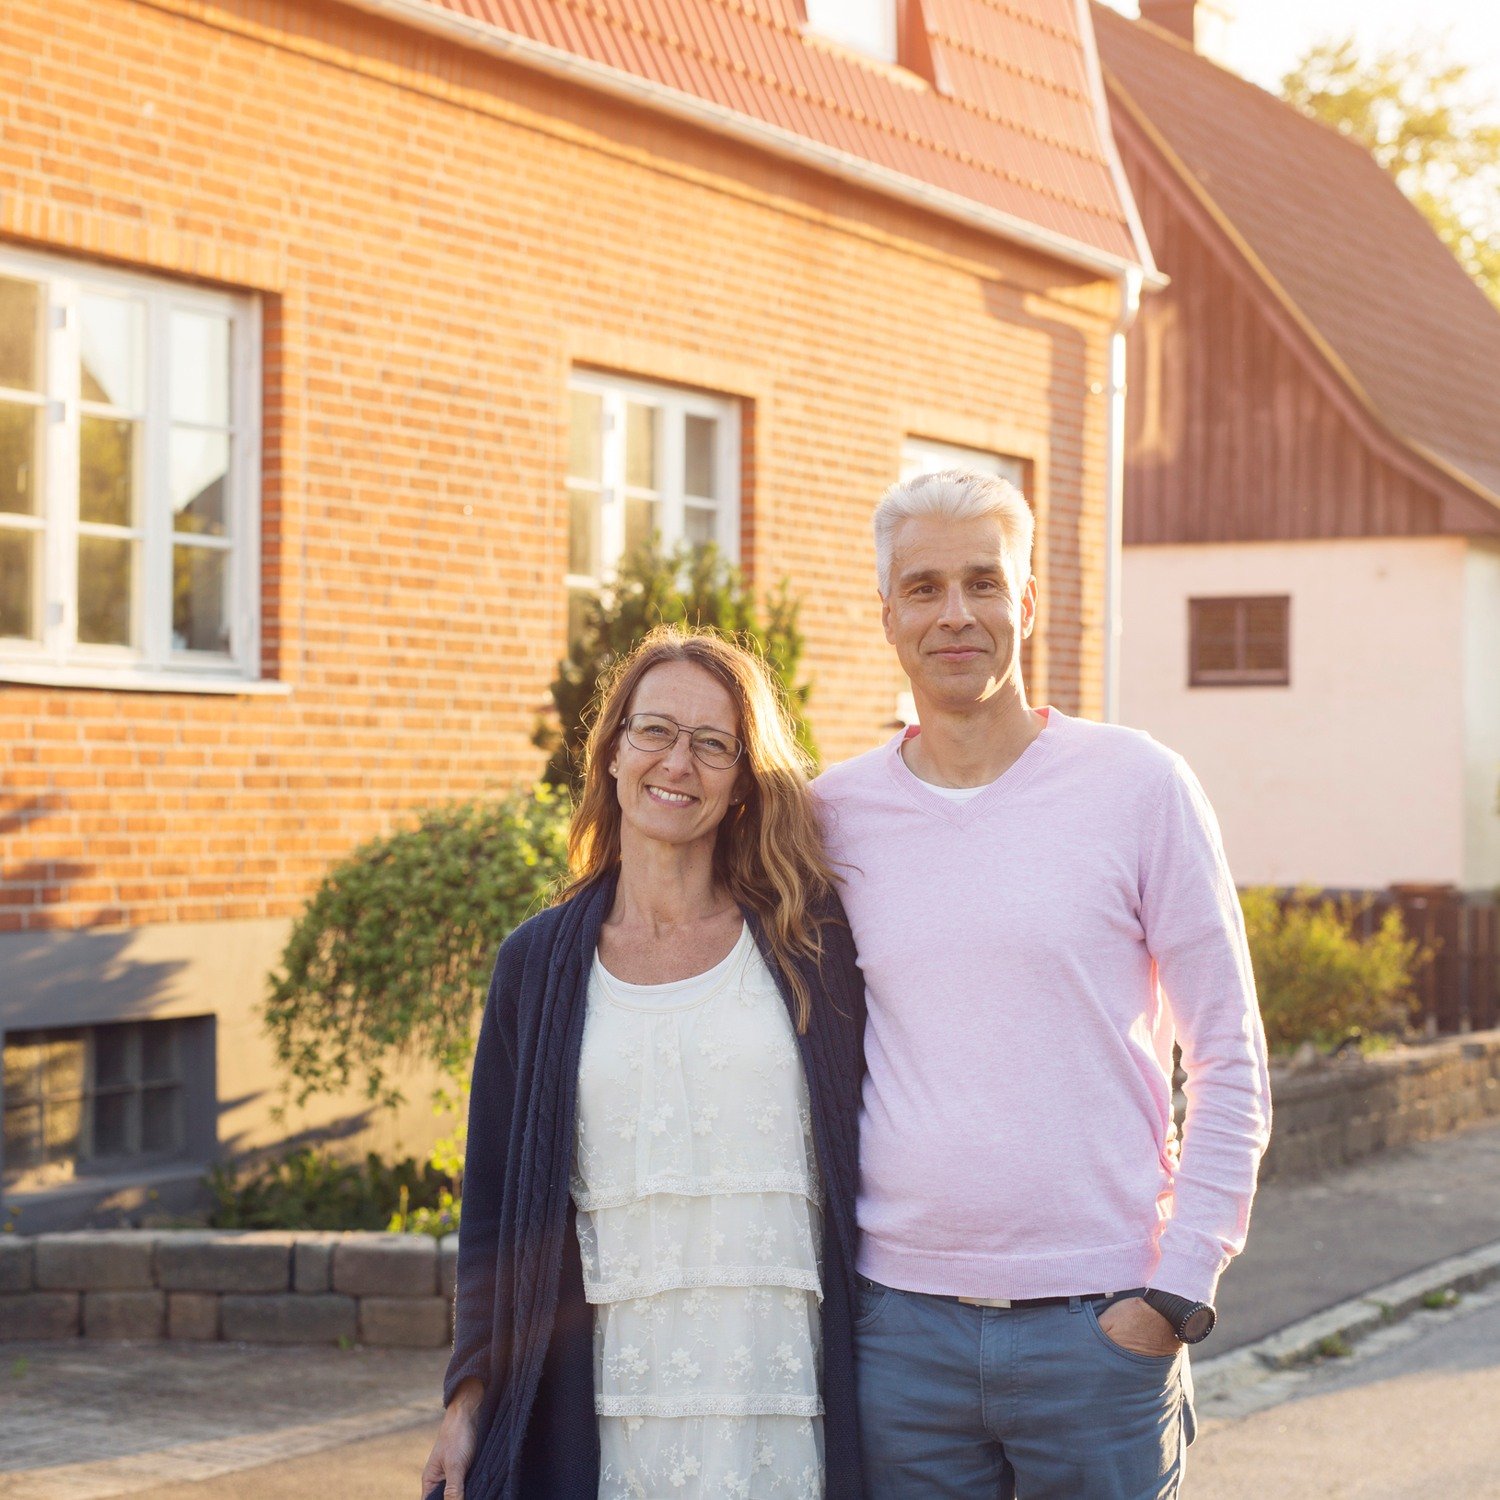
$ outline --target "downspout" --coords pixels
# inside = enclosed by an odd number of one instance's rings
[[[1127,375],[1127,336],[1139,310],[1144,278],[1142,269],[1131,266],[1120,276],[1121,310],[1110,337],[1106,445],[1106,547],[1103,656],[1104,676],[1103,720],[1112,723],[1120,721],[1120,663],[1123,631],[1122,598],[1123,529]]]

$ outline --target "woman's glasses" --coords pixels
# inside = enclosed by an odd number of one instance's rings
[[[688,733],[691,753],[701,763],[713,768],[728,768],[735,765],[743,752],[742,742],[734,736],[714,728],[685,726],[668,716],[656,714],[638,713],[625,717],[621,722],[627,739],[634,748],[643,752],[660,752],[673,747],[681,734]]]

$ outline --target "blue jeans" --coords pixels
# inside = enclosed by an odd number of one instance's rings
[[[1097,1322],[1107,1303],[1073,1299],[1065,1305],[1011,1309],[975,1307],[948,1298],[892,1289],[861,1277],[855,1334],[862,1441],[869,1500],[1144,1500],[1172,1500],[1179,1492],[1186,1448],[1195,1434],[1187,1350],[1163,1357],[1137,1354],[1112,1343]]]

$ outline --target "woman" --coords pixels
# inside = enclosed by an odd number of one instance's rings
[[[854,1222],[864,989],[805,787],[805,763],[772,680],[758,658],[714,635],[659,628],[612,674],[588,742],[583,789],[569,835],[571,878],[558,903],[521,926],[500,948],[481,1027],[473,1078],[458,1275],[455,1347],[445,1381],[443,1426],[422,1477],[424,1494],[479,1500],[608,1500],[645,1496],[857,1497],[861,1494],[852,1356]]]

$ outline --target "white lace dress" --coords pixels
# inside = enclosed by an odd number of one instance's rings
[[[774,980],[746,928],[729,956],[710,971],[673,985],[635,986],[610,977],[596,956],[590,982],[579,1075],[577,1134],[572,1184],[587,1299],[594,1305],[595,1395],[601,1445],[601,1500],[791,1497],[816,1500],[823,1494],[822,1404],[819,1396],[821,1209],[807,1089],[794,1032]]]

